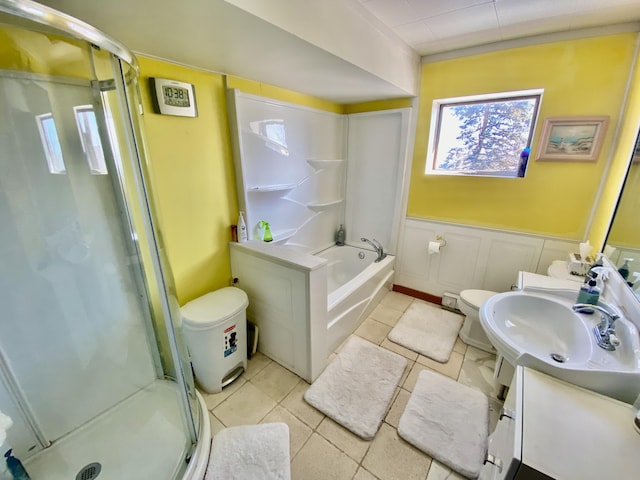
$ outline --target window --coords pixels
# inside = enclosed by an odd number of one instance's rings
[[[74,112],[79,134],[83,148],[91,174],[105,175],[108,173],[97,124],[95,113],[91,105],[83,105],[74,107]]]
[[[286,139],[285,122],[281,119],[271,119],[267,120],[256,121],[250,122],[250,128],[253,133],[265,139],[266,146],[272,150],[284,156],[289,156],[289,151]]]
[[[63,158],[62,151],[57,132],[54,119],[51,113],[47,113],[36,116],[37,125],[46,159],[48,169],[51,174],[66,174],[66,169]]]
[[[527,162],[521,162],[521,155],[527,157],[530,149],[540,102],[543,90],[530,90],[528,91],[512,92],[435,100],[433,104],[431,128],[425,173],[430,174],[523,177]]]

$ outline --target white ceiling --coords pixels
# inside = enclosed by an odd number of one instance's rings
[[[640,21],[640,0],[179,0],[40,0],[40,2],[76,17],[102,30],[136,52],[212,71],[229,74],[278,86],[340,103],[353,103],[378,99],[416,96],[418,91],[420,56],[454,55],[470,47],[493,48],[505,41],[529,42],[521,38],[596,27]],[[638,31],[640,23],[633,23],[631,29]]]
[[[502,41],[544,34],[630,22],[640,20],[640,0],[359,0],[362,4],[422,56]]]

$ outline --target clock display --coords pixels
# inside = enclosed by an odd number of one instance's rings
[[[185,88],[167,85],[163,85],[162,88],[164,103],[169,106],[182,107],[190,107],[190,102],[189,91]]]
[[[198,117],[197,111],[195,89],[194,85],[189,83],[168,79],[153,77],[149,77],[150,87],[154,111],[160,114],[187,117]]]

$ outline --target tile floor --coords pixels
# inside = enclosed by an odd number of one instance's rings
[[[450,358],[446,365],[436,362],[389,341],[387,335],[409,305],[420,300],[395,292],[389,292],[354,334],[406,357],[408,364],[389,410],[373,441],[364,441],[307,404],[302,397],[309,385],[305,381],[258,352],[249,362],[247,371],[235,382],[218,394],[203,394],[209,410],[213,434],[227,426],[273,422],[285,422],[290,428],[291,470],[293,480],[437,480],[462,478],[403,440],[397,434],[398,423],[421,369],[432,369],[488,394],[490,406],[490,431],[495,426],[502,403],[496,398],[497,392],[492,380],[496,356],[465,344],[458,338]]]

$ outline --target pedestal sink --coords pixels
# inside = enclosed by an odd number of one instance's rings
[[[623,317],[616,321],[616,334],[621,343],[613,353],[598,347],[592,333],[593,328],[601,319],[600,313],[586,314],[575,313],[572,309],[575,298],[575,292],[514,291],[495,295],[485,302],[480,311],[481,323],[489,339],[500,355],[512,365],[524,365],[580,386],[632,403],[640,390],[640,341],[636,327]]]

